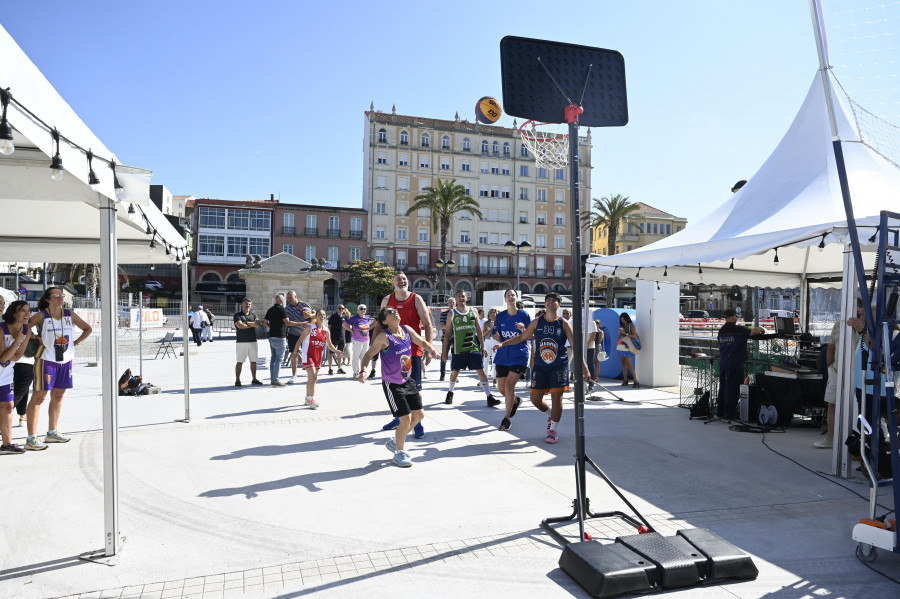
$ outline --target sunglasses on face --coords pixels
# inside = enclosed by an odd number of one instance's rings
[[[386,309],[386,314],[391,315],[398,315],[398,314],[397,310],[393,309],[388,309],[387,311]]]

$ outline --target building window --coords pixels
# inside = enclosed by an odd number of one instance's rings
[[[418,241],[423,242],[429,242],[429,232],[428,228],[418,228]]]
[[[198,236],[198,255],[215,256],[224,256],[225,252],[224,246],[225,238],[224,236],[214,235],[204,235],[202,234]]]
[[[286,228],[294,228],[294,213],[284,213],[283,218],[283,226]]]
[[[317,215],[313,214],[308,214],[306,217],[306,229],[317,229]]]
[[[471,243],[470,238],[470,233],[467,231],[462,231],[460,234],[460,243],[468,244]]]
[[[487,216],[486,220],[490,222],[494,222],[498,221],[499,210],[495,209],[491,209],[487,211]]]
[[[493,163],[490,170],[491,174],[499,174],[500,172],[499,168],[499,164],[495,163]]]
[[[378,143],[387,143],[387,134],[386,130],[383,128],[378,130]]]
[[[307,245],[305,249],[305,260],[310,261],[316,258],[316,253],[317,249],[315,245]]]
[[[421,146],[424,147],[429,147],[430,145],[430,137],[427,133],[423,133],[421,136]]]
[[[557,249],[564,249],[564,240],[563,236],[555,236],[554,241],[554,248]]]
[[[430,168],[430,157],[427,155],[420,155],[420,167],[423,168]]]
[[[423,207],[419,208],[417,212],[417,216],[421,218],[430,218],[431,212],[430,214],[430,209],[427,205]]]
[[[481,150],[483,155],[487,155],[489,150],[489,144],[487,140],[483,140],[481,146]]]
[[[339,260],[339,246],[328,246],[328,255],[327,260],[337,263]]]
[[[545,189],[538,189],[537,192],[537,202],[547,202],[547,190]]]
[[[559,168],[555,170],[555,179],[559,181],[565,180],[565,169],[563,168]]]
[[[527,147],[523,144],[521,147],[520,152],[520,156],[523,157],[528,157],[529,155]]]
[[[466,160],[467,161],[462,161],[461,168],[462,172],[470,172],[471,170],[471,166],[470,162]]]
[[[463,151],[470,151],[471,147],[469,138],[464,138],[463,141]]]
[[[459,219],[462,220],[471,220],[471,214],[469,211],[465,210],[461,210],[459,213]]]
[[[502,174],[507,176],[511,174],[510,166],[507,164],[503,164],[501,167]]]
[[[492,154],[495,156],[499,155],[499,144],[496,140],[492,144]]]
[[[376,229],[375,239],[386,239],[385,227],[381,226],[377,226]]]
[[[488,197],[488,186],[486,185],[481,185],[480,188],[479,196],[482,197]]]
[[[360,238],[362,233],[362,219],[359,217],[351,217],[351,225],[350,232],[351,238]]]
[[[501,198],[510,198],[510,188],[508,187],[503,187],[501,191]]]
[[[511,222],[510,211],[505,209],[504,209],[500,211],[500,222],[508,223]]]
[[[528,165],[520,165],[520,176],[524,177],[528,177],[529,175],[529,170]]]
[[[653,223],[653,235],[657,235],[659,234],[658,227],[658,223]]]
[[[538,212],[537,215],[537,224],[542,226],[546,224],[546,213],[544,212]]]
[[[481,232],[480,231],[478,240],[479,244],[484,245],[488,243],[488,233],[486,232]]]
[[[544,167],[538,167],[537,170],[537,178],[542,179],[547,179],[548,177],[548,170]]]
[[[490,197],[494,198],[499,197],[499,186],[492,186],[490,192]]]
[[[380,164],[387,164],[387,157],[386,153],[382,152],[378,152],[377,157],[377,163]]]
[[[480,165],[480,172],[483,174],[487,174],[489,171],[488,163],[486,162],[481,162]]]
[[[398,182],[397,187],[398,191],[409,191],[409,177],[404,177],[400,176],[402,177],[398,177]]]
[[[563,190],[555,190],[555,203],[560,204],[564,204],[565,202],[565,191]]]
[[[428,252],[419,252],[417,258],[418,270],[423,272],[428,270],[428,266],[429,256]]]
[[[528,220],[528,213],[523,211],[519,213],[519,220],[520,224],[527,224]]]
[[[432,184],[431,183],[430,179],[421,179],[420,177],[419,182],[419,191],[421,192],[425,192],[427,187],[428,187]]]
[[[503,155],[507,157],[510,156],[510,146],[509,142],[504,142],[503,147]]]
[[[542,248],[546,248],[546,235],[537,235],[536,238],[536,243],[537,247]]]
[[[229,236],[227,242],[227,257],[244,257],[250,252],[249,249],[248,238],[240,236]]]
[[[441,157],[441,159],[440,166],[441,170],[450,170],[451,168],[451,164],[450,159],[445,157]]]
[[[294,248],[293,244],[284,244],[282,247],[282,252],[285,253],[289,254],[293,254],[294,250]]]
[[[409,165],[409,154],[399,154],[398,161],[398,165],[401,166],[408,167]]]
[[[399,201],[397,204],[397,214],[405,216],[408,210],[409,206],[409,201]]]
[[[465,190],[466,195],[470,197],[471,197],[471,191],[470,184],[466,183],[464,183],[463,186]]]
[[[249,237],[249,253],[256,255],[260,255],[261,257],[266,258],[270,256],[270,238],[254,237]]]
[[[361,259],[361,247],[351,247],[349,255],[350,261],[359,260]]]
[[[397,241],[408,241],[408,227],[397,227]]]
[[[226,217],[226,210],[223,208],[201,207],[199,209],[199,228],[225,229]]]
[[[524,188],[520,188],[520,193],[519,198],[522,200],[527,200],[528,198],[528,189],[523,187]]]
[[[499,234],[497,233],[490,233],[490,239],[489,243],[492,245],[498,245],[499,243]]]
[[[404,131],[401,131],[400,136],[400,145],[408,145],[409,143],[409,137],[408,132]]]
[[[387,177],[385,176],[377,176],[376,179],[376,189],[387,189]]]
[[[385,250],[381,249],[377,249],[376,251],[375,249],[375,259],[381,261],[382,263],[386,263],[385,260]]]
[[[375,209],[376,214],[386,214],[386,202],[376,202],[376,211]]]
[[[450,138],[448,135],[444,135],[443,137],[442,135],[442,149],[450,149]]]
[[[555,214],[555,226],[564,226],[564,215],[559,213]]]

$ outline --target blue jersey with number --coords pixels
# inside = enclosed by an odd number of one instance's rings
[[[534,334],[535,343],[534,348],[536,353],[535,360],[535,366],[551,366],[568,365],[568,360],[566,344],[567,338],[562,324],[563,318],[559,316],[555,322],[549,322],[542,316],[538,321]]]

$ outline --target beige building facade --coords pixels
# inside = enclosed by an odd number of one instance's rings
[[[471,292],[476,304],[484,290],[515,287],[517,274],[522,292],[539,294],[550,290],[569,291],[572,268],[570,246],[574,224],[571,220],[569,167],[561,170],[537,168],[533,157],[523,145],[516,128],[489,126],[457,118],[447,120],[380,112],[372,108],[364,114],[364,173],[362,207],[368,212],[367,237],[369,256],[408,273],[413,288],[429,300],[438,295],[439,271],[435,264],[439,257],[440,241],[426,210],[407,216],[406,212],[424,188],[437,185],[439,180],[456,180],[480,203],[483,219],[464,213],[454,217],[448,236],[448,258],[456,263],[448,272],[448,293],[462,289]],[[587,207],[591,191],[591,131],[580,137],[580,197],[582,211]],[[518,244],[527,241],[532,247],[518,253],[505,245],[508,240]],[[589,247],[590,238],[585,236],[583,248]]]

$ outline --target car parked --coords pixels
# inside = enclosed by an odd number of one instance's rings
[[[145,289],[149,291],[158,291],[163,289],[163,285],[161,282],[154,280],[146,280],[142,284],[138,283],[131,285],[128,283],[124,283],[121,289],[126,290],[130,288],[136,289]]]
[[[690,310],[684,313],[684,319],[698,319],[709,320],[709,313],[704,310]]]

